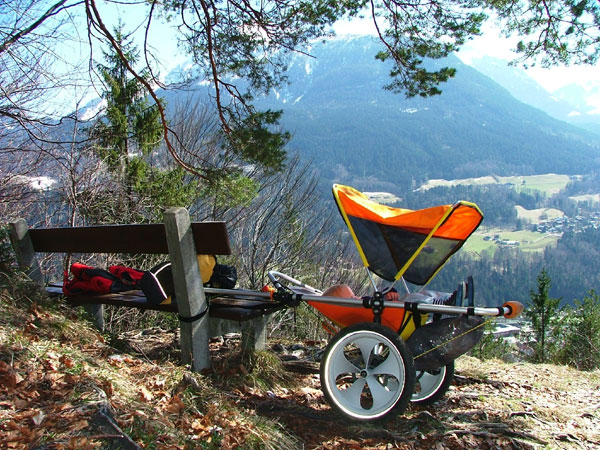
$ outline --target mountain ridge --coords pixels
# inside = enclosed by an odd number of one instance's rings
[[[486,56],[471,59],[470,65],[480,72],[507,89],[513,97],[520,101],[543,111],[555,118],[587,130],[600,134],[600,117],[589,103],[590,99],[598,88],[594,86],[583,86],[572,83],[558,89],[553,92],[549,92],[541,86],[522,69],[508,65],[507,61],[497,58]]]
[[[441,86],[442,96],[409,99],[381,88],[388,82],[388,69],[373,58],[378,49],[370,38],[357,38],[347,41],[332,41],[312,48],[314,58],[297,55],[290,65],[289,76],[290,84],[260,101],[258,106],[284,110],[282,126],[295,134],[289,148],[311,159],[326,181],[352,182],[361,189],[384,190],[396,185],[395,193],[432,178],[462,178],[487,175],[539,174],[552,172],[574,174],[598,166],[600,159],[600,136],[552,118],[545,113],[514,99],[507,90],[453,56],[443,60],[428,63],[431,69],[447,65],[457,68],[457,76]]]

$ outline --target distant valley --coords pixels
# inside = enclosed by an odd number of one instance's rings
[[[540,174],[541,175],[509,176],[487,176],[475,178],[452,180],[429,180],[424,184],[417,188],[417,191],[427,190],[435,187],[444,186],[448,187],[462,185],[477,185],[502,184],[509,185],[518,190],[534,190],[539,191],[547,195],[552,195],[557,193],[566,187],[568,183],[582,177],[574,175]]]

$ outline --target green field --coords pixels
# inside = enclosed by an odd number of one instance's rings
[[[521,191],[534,190],[542,192],[548,195],[553,195],[566,187],[571,177],[567,175],[549,174],[542,175],[521,176],[509,177],[497,177],[504,182],[514,184],[516,191]]]
[[[503,247],[513,248],[528,252],[543,251],[544,248],[555,245],[560,237],[553,235],[545,234],[529,231],[509,231],[496,228],[480,230],[474,233],[464,245],[463,250],[472,254],[481,255],[483,251],[492,254],[501,246],[491,239],[489,240],[483,240],[487,236],[492,238],[498,234],[499,240],[514,241],[519,242],[519,245],[509,246],[503,245]]]
[[[475,185],[498,184],[511,184],[518,192],[532,190],[538,191],[550,196],[558,192],[566,186],[572,177],[567,175],[551,174],[544,174],[542,175],[516,176],[503,177],[501,176],[489,176],[477,178],[473,178],[452,180],[431,180],[419,188],[423,190],[438,186]]]
[[[544,220],[551,220],[558,217],[563,217],[564,213],[558,209],[550,208],[541,208],[532,210],[528,210],[518,205],[516,207],[517,213],[517,217],[528,222],[533,224],[542,222]]]

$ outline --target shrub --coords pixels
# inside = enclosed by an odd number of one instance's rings
[[[600,367],[600,296],[593,290],[582,300],[574,300],[574,307],[568,307],[566,312],[567,320],[563,331],[564,335],[563,345],[557,356],[557,362],[570,365],[580,370],[593,370]]]

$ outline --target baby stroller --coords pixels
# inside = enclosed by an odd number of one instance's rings
[[[501,316],[512,318],[519,315],[523,308],[519,302],[508,302],[499,307],[475,307],[474,302],[474,286],[471,277],[451,294],[423,290],[411,294],[407,282],[419,286],[426,286],[451,256],[458,250],[481,223],[483,216],[476,204],[462,201],[452,205],[439,206],[415,211],[385,206],[372,201],[365,195],[348,186],[334,185],[333,192],[337,205],[355,243],[372,285],[374,294],[358,299],[347,286],[339,286],[323,292],[285,274],[273,271],[268,274],[274,288],[270,295],[274,300],[292,305],[304,300],[341,328],[328,343],[320,364],[321,387],[328,401],[340,413],[355,420],[375,420],[401,413],[410,402],[429,403],[442,397],[452,381],[455,359],[473,347],[483,335],[483,316]],[[398,283],[404,292],[391,302],[387,293]],[[378,289],[372,274],[391,283],[387,289]]]

